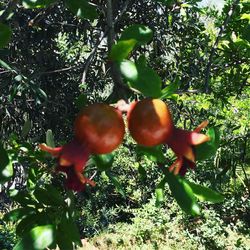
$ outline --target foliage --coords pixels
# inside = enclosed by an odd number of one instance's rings
[[[249,225],[249,173],[249,106],[249,26],[248,1],[228,1],[221,12],[199,6],[197,0],[182,3],[178,1],[107,1],[67,0],[63,1],[49,0],[33,0],[11,1],[3,0],[0,4],[0,136],[0,190],[4,200],[2,209],[5,213],[1,222],[0,248],[13,249],[39,249],[50,248],[71,249],[82,244],[81,237],[94,237],[92,243],[101,248],[127,248],[132,246],[158,248],[165,246],[176,249],[184,242],[188,248],[224,249],[229,246],[244,250],[249,242],[247,236]],[[198,162],[194,172],[189,171],[185,177],[174,175],[167,170],[174,161],[174,155],[168,144],[150,148],[138,146],[127,133],[123,145],[109,155],[92,155],[86,165],[85,174],[96,181],[97,187],[91,188],[87,185],[84,192],[76,194],[63,187],[65,176],[56,172],[53,160],[36,145],[44,141],[51,147],[68,142],[73,136],[72,124],[77,112],[87,103],[104,102],[112,105],[121,99],[131,102],[146,97],[160,98],[167,102],[172,112],[175,127],[192,130],[203,120],[209,120],[209,127],[205,132],[211,140],[199,146],[191,145]],[[177,207],[177,203],[186,213],[199,216],[195,218],[183,214]],[[224,202],[212,206],[209,202]],[[6,212],[6,207],[10,204],[11,209]],[[18,239],[13,234],[15,228]]]

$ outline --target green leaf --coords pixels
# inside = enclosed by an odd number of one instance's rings
[[[46,95],[45,91],[38,87],[35,87],[34,90],[36,94],[40,97],[45,100],[49,99],[48,98],[47,93]]]
[[[105,171],[111,168],[112,165],[114,160],[114,154],[112,153],[109,154],[98,155],[94,155],[92,158],[94,161],[96,165],[100,171]]]
[[[178,89],[180,85],[180,84],[179,80],[177,80],[173,82],[168,84],[169,85],[162,90],[162,94],[161,99],[168,98],[169,98],[174,94],[175,94]]]
[[[36,213],[34,212],[36,211],[32,208],[26,207],[28,208],[18,208],[13,210],[9,212],[4,215],[3,220],[7,221],[11,221],[14,222],[24,218],[28,215]]]
[[[165,171],[164,172],[170,189],[172,193],[172,194],[183,211],[191,215],[195,216],[200,215],[200,209],[195,196],[189,184],[182,178],[171,173],[167,170]]]
[[[138,170],[139,173],[142,180],[143,181],[146,179],[147,175],[146,171],[143,166],[139,165]]]
[[[118,65],[122,75],[124,76],[127,81],[132,82],[136,82],[138,78],[138,71],[135,63],[131,61],[127,60],[124,60],[120,62],[119,61]]]
[[[11,38],[12,32],[11,28],[7,25],[0,23],[0,48],[2,48],[6,46],[9,42]]]
[[[138,90],[143,94],[148,97],[152,97],[156,98],[160,96],[161,96],[162,92],[161,91],[161,84],[162,86],[161,80],[157,73],[154,70],[147,66],[143,64],[136,64],[131,61],[127,60],[122,60],[118,65],[122,75],[123,75],[125,79],[129,82],[130,86]]]
[[[107,176],[108,176],[110,180],[116,188],[119,193],[125,198],[126,196],[125,191],[116,177],[111,174],[111,173],[107,171],[105,172]]]
[[[46,144],[51,147],[54,148],[55,146],[54,138],[53,133],[51,129],[49,129],[48,131],[47,129],[46,136]]]
[[[59,224],[59,230],[63,232],[62,236],[66,236],[67,234],[67,241],[59,238],[59,242],[60,241],[62,245],[67,246],[65,245],[70,245],[69,242],[74,242],[76,245],[81,246],[82,246],[79,230],[76,224],[71,217],[67,217],[67,214],[65,214],[62,218]],[[65,250],[67,250],[70,248],[65,248]]]
[[[65,3],[69,10],[76,16],[80,18],[84,18],[88,19],[93,20],[98,16],[96,9],[94,6],[89,4],[88,1],[84,0],[65,0]]]
[[[55,226],[53,225],[46,225],[42,226],[38,226],[34,228],[29,232],[17,243],[13,249],[14,250],[28,250],[26,249],[33,250],[42,250],[46,248],[52,244],[55,240]]]
[[[157,186],[155,191],[156,197],[156,206],[159,207],[164,201],[164,191],[165,185],[167,181],[165,177],[161,180],[161,181]]]
[[[118,41],[117,44],[113,45],[111,51],[110,55],[110,59],[113,61],[121,61],[126,58],[127,58],[129,54],[133,49],[136,43],[136,40],[132,39],[128,39],[130,40],[120,41]]]
[[[45,185],[45,189],[49,194],[50,196],[54,201],[56,203],[59,205],[65,205],[64,197],[62,195],[57,188],[52,185],[47,185],[49,184]]]
[[[164,155],[162,150],[162,146],[161,145],[152,147],[146,147],[139,145],[137,145],[136,150],[138,154],[138,155],[145,156],[152,161],[157,162],[158,162],[162,163],[166,161],[166,159]]]
[[[27,187],[30,189],[34,189],[37,183],[37,169],[34,167],[30,167],[28,172]]]
[[[7,152],[6,151],[3,147],[0,141],[0,184],[3,183],[7,182],[13,175],[13,169],[12,162],[9,157]]]
[[[190,186],[192,188],[193,192],[197,198],[201,201],[209,201],[214,203],[218,203],[223,201],[224,200],[224,196],[217,192],[208,188],[188,181],[187,182]]]
[[[151,29],[146,26],[138,24],[134,24],[125,29],[122,33],[121,38],[120,36],[120,41],[124,40],[128,40],[133,39],[137,41],[137,45],[142,45],[147,43],[152,40],[153,36],[153,33]]]
[[[58,0],[22,0],[22,3],[23,7],[28,9],[31,8],[46,8],[51,4],[57,1]]]
[[[24,190],[19,191],[17,190],[11,190],[9,194],[12,199],[13,200],[19,203],[24,207],[29,206],[35,206],[39,205],[34,199],[31,195],[31,194]]]
[[[198,145],[194,148],[196,157],[196,160],[204,160],[209,158],[213,156],[216,152],[219,146],[220,140],[220,134],[218,129],[216,128],[209,128],[207,133],[208,137],[209,135],[210,141],[204,143],[200,145]]]
[[[24,124],[22,128],[21,135],[22,137],[26,137],[31,129],[32,125],[32,122],[28,119],[27,119]]]
[[[80,94],[75,101],[75,103],[78,109],[81,110],[87,103],[87,95],[85,94]]]
[[[249,25],[250,23],[250,14],[248,13],[243,13],[240,18],[241,20],[245,20],[243,19],[248,20]]]
[[[140,56],[137,61],[137,65],[138,64],[145,66],[146,66],[147,61],[145,55],[140,55]]]
[[[7,70],[15,72],[15,70],[11,68],[12,67],[5,62],[0,59],[0,66]]]
[[[60,193],[54,188],[50,185],[47,185],[47,189],[39,188],[38,188],[34,191],[34,195],[39,202],[41,205],[41,203],[46,205],[53,206],[60,206],[65,204],[64,201],[64,200]]]
[[[39,213],[37,211],[35,212],[37,213],[28,215],[21,220],[16,227],[16,234],[21,237],[26,234],[33,228],[37,226],[39,226],[52,222],[48,222],[48,217],[46,213],[45,212]]]
[[[60,250],[74,250],[72,241],[71,240],[68,235],[68,231],[65,232],[61,227],[61,224],[59,224],[57,230],[57,236],[56,234],[57,242],[58,246]]]

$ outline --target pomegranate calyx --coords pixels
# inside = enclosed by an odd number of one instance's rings
[[[196,158],[194,150],[195,146],[201,144],[210,140],[210,138],[206,135],[199,133],[200,131],[208,125],[208,121],[203,121],[197,128],[192,131],[189,131],[177,128],[174,128],[174,130],[171,137],[167,140],[166,144],[172,149],[177,157],[177,160],[169,167],[169,171],[174,173],[176,175],[180,173],[181,175],[185,175],[187,171],[187,169],[194,169],[196,165],[195,162]]]

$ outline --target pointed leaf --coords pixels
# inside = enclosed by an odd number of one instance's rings
[[[119,193],[125,198],[126,196],[125,192],[123,188],[117,178],[111,174],[111,173],[107,171],[106,174],[108,176],[110,180],[116,188]]]
[[[15,72],[15,70],[11,68],[12,67],[5,62],[0,59],[0,66],[7,70]]]
[[[182,178],[171,173],[168,170],[164,172],[171,191],[178,204],[182,209],[182,210],[191,215],[195,216],[200,215],[200,209],[197,203],[196,198],[189,184]]]
[[[222,202],[224,199],[223,195],[209,188],[193,183],[188,181],[188,183],[192,189],[196,197],[201,201],[209,201],[215,203]]]
[[[161,99],[168,98],[169,98],[174,94],[175,94],[179,87],[180,86],[179,81],[178,79],[177,81],[170,83],[169,83],[167,87],[166,87],[162,90],[162,94]]]

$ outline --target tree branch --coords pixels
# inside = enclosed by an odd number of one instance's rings
[[[102,40],[107,36],[108,44],[108,54],[111,50],[112,46],[114,43],[114,26],[121,18],[126,11],[129,4],[131,0],[127,0],[124,5],[122,10],[115,20],[113,20],[113,15],[112,0],[108,0],[107,3],[107,9],[106,13],[107,17],[107,27],[103,34],[100,37],[86,60],[83,71],[82,76],[81,82],[85,82],[88,70],[91,63]],[[111,65],[111,72],[114,82],[118,85],[123,85],[122,82],[121,76],[118,74],[117,69],[114,68],[114,65]]]
[[[234,12],[236,8],[239,3],[239,0],[235,0],[231,6],[223,23],[221,27],[214,43],[209,56],[207,66],[205,70],[205,76],[204,89],[205,93],[209,93],[210,89],[209,88],[210,74],[212,63],[213,57],[215,53],[220,39],[222,35]]]

